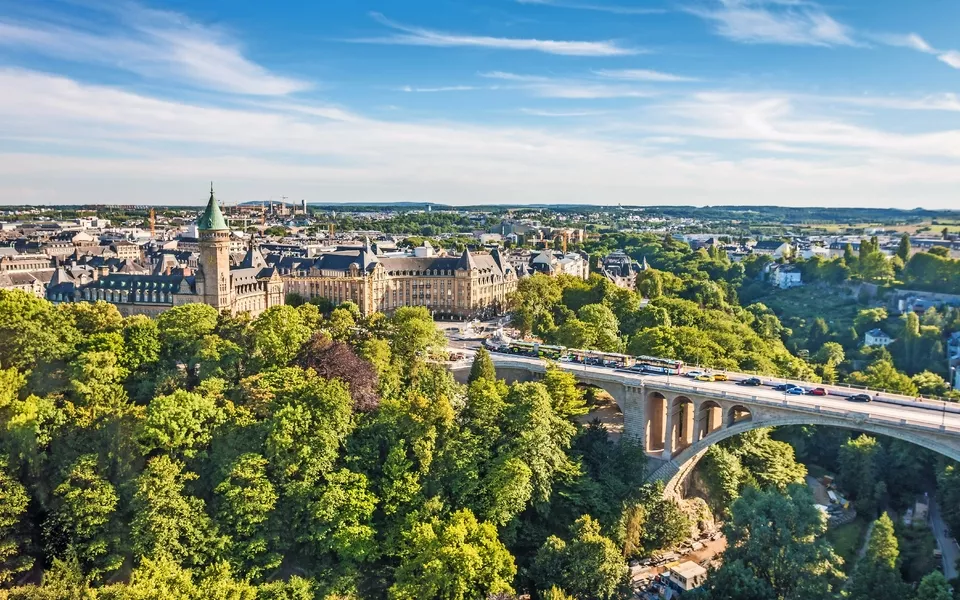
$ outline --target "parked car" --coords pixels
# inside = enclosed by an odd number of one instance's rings
[[[871,402],[873,398],[869,395],[864,393],[859,393],[861,394],[856,394],[848,396],[847,400],[853,402]]]
[[[785,390],[786,393],[792,395],[803,395],[807,392],[803,388],[798,386],[794,386]]]
[[[812,389],[808,391],[808,395],[819,396],[825,396],[827,395],[827,391],[823,388],[822,387],[818,387]]]
[[[706,374],[699,374],[701,375],[697,375],[694,379],[698,381],[703,381],[707,382],[714,381],[714,380],[713,376]]]
[[[717,373],[713,374],[713,380],[716,381],[728,381],[728,377],[726,374],[720,373]]]
[[[747,386],[761,386],[762,382],[759,378],[755,377],[751,377],[738,382],[742,385]]]

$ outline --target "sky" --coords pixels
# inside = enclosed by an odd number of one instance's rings
[[[423,201],[456,204],[788,205],[960,209],[960,3],[956,0],[598,0],[173,0],[138,3],[117,0],[0,0],[0,204],[202,204],[212,181],[225,204],[262,199],[317,202]]]

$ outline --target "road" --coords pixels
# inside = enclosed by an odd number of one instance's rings
[[[958,574],[957,567],[957,560],[960,555],[960,548],[955,540],[947,532],[947,527],[943,520],[937,502],[933,494],[929,495],[929,516],[930,524],[939,546],[943,554],[944,570],[944,574],[948,580],[956,578]]]
[[[897,426],[904,419],[911,425],[940,430],[942,425],[946,431],[960,435],[960,407],[950,405],[945,411],[942,403],[918,402],[901,397],[897,399],[898,404],[888,403],[895,397],[884,395],[884,401],[862,402],[853,403],[845,398],[854,391],[823,385],[830,393],[826,396],[794,395],[774,390],[772,386],[783,381],[763,378],[764,385],[755,387],[740,386],[734,379],[746,378],[750,376],[730,374],[731,381],[699,381],[683,376],[671,376],[636,372],[563,361],[557,363],[561,368],[577,373],[587,373],[604,378],[616,377],[619,381],[635,381],[637,386],[646,381],[664,383],[679,390],[694,393],[723,395],[732,400],[740,396],[746,400],[755,399],[808,409],[819,405],[823,410],[844,413],[858,413],[879,421],[888,421]],[[510,354],[493,353],[496,362],[506,360],[542,366],[542,359]],[[464,348],[450,348],[450,352],[465,352]]]

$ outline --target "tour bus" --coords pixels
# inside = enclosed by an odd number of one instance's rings
[[[546,345],[534,342],[513,341],[508,346],[508,353],[534,357],[550,358],[557,361],[566,351],[565,347],[552,345]]]
[[[634,369],[650,372],[674,375],[680,375],[683,368],[683,362],[679,360],[670,359],[647,356],[634,356],[635,364]]]
[[[567,354],[571,362],[591,365],[604,366],[612,368],[628,368],[634,363],[634,357],[624,354],[603,352],[594,350],[567,349]]]

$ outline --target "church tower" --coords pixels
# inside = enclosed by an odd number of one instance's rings
[[[212,182],[210,196],[207,206],[197,222],[199,237],[199,270],[196,276],[197,290],[202,302],[212,306],[219,311],[227,310],[232,312],[230,270],[230,230],[215,199]]]

